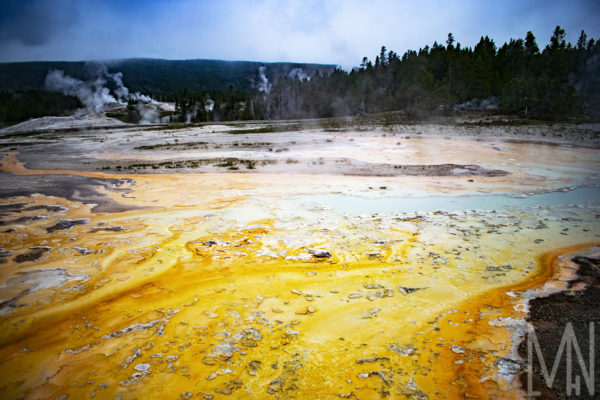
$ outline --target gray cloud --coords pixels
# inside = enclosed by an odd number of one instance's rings
[[[519,0],[493,1],[467,0],[450,3],[446,1],[352,0],[237,0],[209,1],[187,0],[174,1],[152,0],[146,1],[30,0],[24,1],[0,0],[0,61],[35,60],[79,60],[145,57],[178,59],[205,58],[233,60],[318,62],[338,64],[347,67],[359,64],[363,56],[373,58],[382,45],[401,54],[407,50],[444,42],[449,31],[464,46],[474,46],[482,35],[488,35],[500,45],[511,38],[524,37],[528,29],[533,31],[542,47],[547,43],[555,26],[561,24],[567,31],[567,39],[575,43],[581,29],[585,29],[589,37],[600,38],[600,1]]]
[[[61,0],[55,1],[33,0],[9,1],[0,2],[0,42],[9,42],[13,41],[26,46],[40,46],[45,44],[52,40],[58,33],[74,24],[77,19],[78,14],[73,2]]]

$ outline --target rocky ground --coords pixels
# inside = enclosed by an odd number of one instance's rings
[[[566,399],[570,398],[587,399],[596,399],[600,390],[600,381],[595,369],[591,379],[586,382],[584,376],[590,372],[590,364],[600,365],[600,354],[596,348],[590,358],[590,329],[592,324],[596,335],[600,326],[600,248],[595,247],[586,252],[577,252],[564,258],[577,271],[575,276],[568,280],[566,290],[531,300],[529,313],[527,320],[535,330],[535,334],[540,345],[548,375],[552,370],[568,322],[572,324],[575,336],[584,361],[583,369],[577,358],[575,350],[572,350],[572,383],[578,375],[580,395],[567,388],[567,368],[566,353],[562,353],[562,359],[558,365],[555,379],[550,386],[546,382],[538,356],[534,352],[532,368],[532,391],[541,393],[539,398],[548,399]],[[519,351],[524,360],[528,358],[527,341],[531,339],[527,336],[519,347]],[[522,372],[521,383],[524,388],[528,388],[528,372]],[[591,390],[586,385],[588,381],[591,386]],[[597,336],[594,337],[597,348]]]
[[[219,124],[178,124],[145,126],[126,124],[100,114],[90,114],[77,117],[45,117],[0,130],[0,149],[7,151],[20,151],[22,160],[32,169],[45,168],[92,171],[149,173],[172,172],[246,172],[369,175],[448,174],[455,168],[436,170],[435,164],[454,164],[458,170],[470,165],[487,170],[486,165],[480,165],[486,157],[507,157],[523,143],[582,148],[600,148],[600,124],[553,124],[475,115],[442,118],[420,123],[392,123],[381,117],[275,122],[239,122]],[[432,145],[437,139],[459,140],[455,147],[464,147],[465,162],[455,163],[433,151]],[[486,155],[473,141],[484,141],[490,145]],[[431,157],[441,157],[436,163],[431,162]]]

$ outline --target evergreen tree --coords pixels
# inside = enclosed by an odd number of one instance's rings
[[[453,48],[453,44],[455,40],[452,33],[448,33],[448,37],[446,41],[447,47],[447,49]]]
[[[532,32],[528,31],[526,35],[525,42],[525,50],[526,54],[530,56],[539,54],[539,48],[537,44],[536,39]]]
[[[557,25],[550,39],[549,49],[552,50],[564,49],[566,47],[565,40],[566,31]]]
[[[587,37],[587,36],[584,30],[582,30],[579,38],[577,44],[577,49],[580,50],[585,50],[587,47],[587,42],[588,44]]]

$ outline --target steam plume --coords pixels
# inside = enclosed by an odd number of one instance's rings
[[[266,66],[262,66],[258,69],[260,81],[258,85],[258,90],[267,94],[269,94],[272,86],[267,77],[266,76]]]
[[[477,98],[471,100],[455,106],[456,109],[463,110],[494,110],[498,109],[499,103],[499,99],[496,97],[489,97],[491,98],[481,100]]]
[[[204,108],[205,112],[209,112],[213,111],[215,102],[210,98],[207,98],[205,101]]]
[[[143,103],[137,103],[136,109],[140,115],[140,119],[138,123],[144,125],[149,124],[153,124],[159,122],[160,113],[156,107],[149,107]]]
[[[116,74],[110,75],[117,86],[117,87],[114,91],[117,96],[118,99],[121,100],[127,99],[129,96],[129,89],[123,85],[123,80],[122,82],[123,75],[121,72],[117,72]]]
[[[140,117],[140,124],[146,124],[158,122],[160,114],[158,110],[160,103],[148,96],[138,92],[134,93],[130,93],[129,89],[123,84],[123,75],[121,72],[109,73],[106,65],[99,63],[88,63],[85,67],[87,74],[91,76],[93,80],[87,81],[83,81],[64,74],[64,71],[58,70],[50,70],[47,75],[45,81],[46,88],[50,90],[62,92],[63,94],[75,96],[80,100],[88,112],[101,112],[107,105],[114,104],[124,104],[129,100],[133,100],[137,102],[136,107]],[[112,82],[114,96],[110,92],[106,86],[107,82]]]
[[[300,81],[306,80],[308,81],[310,80],[310,76],[309,76],[300,68],[293,68],[288,75],[291,79],[297,79]]]
[[[45,85],[50,90],[62,92],[64,94],[74,96],[78,98],[88,111],[93,112],[99,112],[107,104],[117,103],[117,100],[110,93],[109,89],[104,87],[105,79],[99,79],[89,82],[85,82],[75,78],[65,75],[63,71],[57,70],[50,70],[46,76]]]

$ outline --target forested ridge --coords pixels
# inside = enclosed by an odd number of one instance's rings
[[[417,50],[410,50],[401,55],[382,47],[373,61],[364,56],[360,66],[348,71],[313,65],[301,73],[291,74],[289,65],[282,70],[282,64],[241,63],[233,68],[234,74],[214,69],[219,65],[185,62],[186,68],[201,68],[192,74],[178,68],[166,69],[164,62],[125,61],[124,82],[134,89],[140,88],[158,100],[175,102],[177,108],[171,120],[185,122],[235,120],[320,118],[357,115],[402,110],[408,118],[420,118],[436,113],[450,114],[462,109],[481,109],[531,118],[557,120],[567,119],[584,120],[600,120],[600,41],[590,38],[582,30],[576,44],[565,41],[565,30],[558,25],[552,33],[548,45],[540,49],[532,32],[528,32],[523,39],[512,39],[499,47],[486,35],[473,48],[461,46],[450,32],[444,44],[436,43]],[[11,121],[7,105],[19,110],[19,119],[30,109],[37,111],[29,116],[37,116],[44,111],[44,90],[31,90],[27,95],[13,90],[0,93],[0,117],[4,121]],[[64,98],[54,104],[73,104],[73,99]],[[43,103],[35,107],[20,103],[23,98],[30,104]],[[170,91],[164,82],[177,82]],[[57,106],[53,105],[46,110],[55,114]],[[202,86],[198,86],[197,77],[202,75]],[[255,70],[260,66],[260,76]]]
[[[273,82],[270,92],[246,96],[246,102],[242,102],[243,94],[235,93],[211,94],[217,101],[215,112],[226,109],[228,118],[282,119],[330,117],[403,110],[411,117],[420,118],[432,112],[450,113],[457,109],[489,109],[508,114],[518,114],[532,118],[561,119],[572,117],[595,119],[600,118],[600,42],[589,37],[582,31],[576,45],[565,41],[565,30],[557,25],[546,48],[540,49],[532,32],[527,32],[525,39],[513,39],[499,47],[486,35],[474,48],[462,47],[450,33],[444,45],[438,43],[400,55],[383,47],[372,62],[366,56],[359,67],[347,72],[338,68],[330,74],[316,74],[311,79],[302,81],[283,76]],[[180,110],[189,112],[202,99],[203,93],[178,92],[172,96]],[[252,105],[236,115],[233,111],[235,103]],[[198,113],[197,120],[211,118],[205,113]]]
[[[190,95],[195,94],[204,96],[208,93],[225,94],[234,91],[245,100],[258,90],[261,78],[258,70],[262,67],[267,70],[270,78],[276,80],[281,76],[295,76],[293,71],[300,71],[304,74],[313,75],[317,72],[327,74],[336,69],[334,65],[298,63],[268,63],[241,61],[200,60],[127,59],[123,60],[76,62],[24,62],[0,63],[0,126],[18,122],[31,118],[47,115],[61,115],[83,105],[77,99],[55,92],[49,92],[45,85],[45,80],[50,70],[58,70],[75,79],[91,82],[103,77],[97,75],[99,63],[110,73],[122,73],[124,84],[132,94],[137,92],[151,96],[157,100],[166,101],[173,98],[175,93],[184,91]],[[114,96],[114,83],[107,80],[106,86]]]

